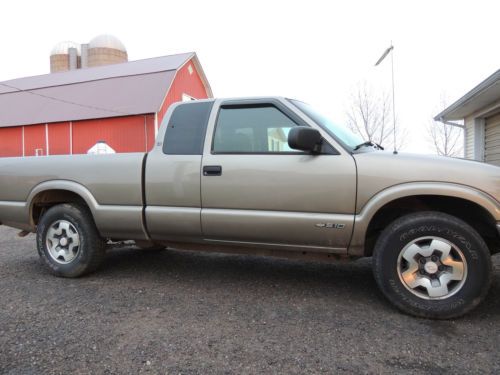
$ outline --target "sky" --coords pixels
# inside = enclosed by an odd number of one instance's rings
[[[0,81],[27,76],[49,73],[49,52],[58,41],[69,40],[85,43],[98,34],[109,33],[115,35],[126,45],[130,61],[140,59],[192,51],[197,53],[216,97],[277,95],[300,99],[328,112],[337,123],[345,123],[351,94],[361,82],[365,82],[377,92],[390,92],[391,83],[390,59],[375,67],[376,61],[391,42],[394,47],[395,102],[398,124],[407,129],[408,137],[404,150],[409,152],[434,153],[426,129],[432,117],[441,111],[441,98],[445,96],[450,104],[500,68],[500,30],[498,24],[500,1],[425,1],[343,1],[295,0],[209,1],[125,1],[28,1],[1,1],[0,39],[2,48],[0,55]]]

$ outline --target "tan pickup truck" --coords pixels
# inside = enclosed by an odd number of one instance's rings
[[[432,318],[448,318],[460,316],[475,307],[486,296],[492,275],[491,255],[500,251],[500,168],[471,161],[385,152],[376,145],[361,140],[302,102],[278,97],[205,100],[176,104],[171,107],[160,129],[155,147],[148,154],[82,155],[0,159],[0,223],[37,234],[37,246],[40,257],[55,275],[74,278],[94,270],[102,261],[108,241],[135,240],[138,245],[229,252],[238,252],[321,260],[344,258],[372,257],[375,278],[385,296],[401,310],[414,315]]]

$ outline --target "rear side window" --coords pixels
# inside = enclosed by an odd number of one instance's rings
[[[203,151],[203,145],[207,126],[213,102],[199,102],[197,103],[190,103],[179,105],[174,111],[168,122],[165,137],[163,144],[163,151],[165,154],[178,155],[201,155]]]

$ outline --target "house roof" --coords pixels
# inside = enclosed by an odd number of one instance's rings
[[[455,102],[433,118],[437,121],[446,121],[463,119],[469,115],[482,109],[492,104],[496,101],[500,100],[500,69],[494,73]]]
[[[140,60],[117,64],[67,71],[0,82],[0,127],[67,121],[141,114],[157,112],[161,105],[178,69],[190,60],[194,63],[210,96],[211,91],[195,53],[181,54]]]

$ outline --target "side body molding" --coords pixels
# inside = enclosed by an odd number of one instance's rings
[[[130,239],[145,240],[147,237],[142,218],[142,205],[108,205],[98,203],[90,191],[84,186],[76,182],[65,180],[54,180],[45,182],[39,184],[32,189],[27,199],[24,216],[32,231],[35,226],[32,220],[33,200],[40,193],[51,190],[64,190],[72,192],[78,195],[85,201],[91,212],[97,227],[101,235],[105,237],[120,239]]]
[[[348,253],[354,256],[360,256],[364,255],[364,249],[366,232],[371,220],[382,207],[392,201],[402,198],[421,195],[431,195],[452,197],[459,198],[473,202],[484,208],[495,220],[500,221],[500,203],[488,194],[469,186],[453,183],[435,182],[414,182],[395,185],[382,190],[373,196],[361,209],[355,217],[353,234],[349,248]]]

